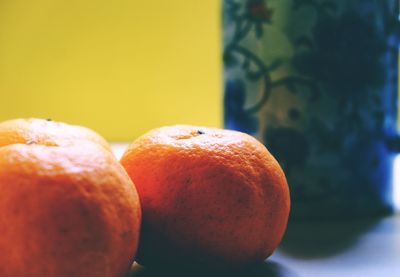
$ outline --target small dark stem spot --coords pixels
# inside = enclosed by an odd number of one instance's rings
[[[49,122],[53,120],[51,118],[47,118],[46,121],[50,121]]]
[[[205,132],[201,130],[197,130],[197,135],[201,135],[206,133]]]

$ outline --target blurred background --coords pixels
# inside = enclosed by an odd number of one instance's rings
[[[357,55],[363,44],[368,45],[370,35],[353,40],[354,35],[368,31],[370,21],[362,13],[376,6],[390,8],[375,1],[337,1],[337,10],[350,10],[347,23],[345,13],[337,19],[344,24],[336,26],[336,21],[321,24],[308,1],[223,1],[207,0],[201,1],[165,0],[141,1],[48,0],[28,1],[0,1],[0,121],[13,118],[26,117],[48,118],[86,126],[95,130],[112,142],[128,142],[152,128],[172,124],[190,124],[232,128],[253,134],[266,144],[284,168],[292,186],[292,194],[299,195],[294,184],[299,182],[290,180],[290,169],[298,177],[307,171],[303,165],[315,150],[305,153],[319,143],[326,148],[329,144],[328,137],[335,137],[342,142],[348,141],[349,133],[338,136],[338,130],[329,126],[318,142],[304,126],[305,115],[323,104],[316,102],[302,105],[309,92],[303,89],[302,93],[280,91],[266,103],[248,108],[268,86],[262,86],[262,81],[244,80],[250,75],[242,71],[256,68],[249,57],[244,58],[235,52],[243,47],[264,59],[265,64],[271,64],[270,79],[279,83],[291,72],[308,73],[304,70],[288,67],[297,50],[304,48],[291,45],[300,30],[310,28],[313,17],[316,26],[339,28],[334,32],[344,35],[332,38],[347,43],[338,55],[351,63],[343,68],[340,63],[327,64],[325,60],[338,46],[327,38],[321,42],[334,48],[324,47],[321,56],[316,55],[317,69],[325,68],[336,83],[345,85],[354,80],[361,84],[360,92],[372,77],[366,74],[343,80],[339,78],[345,67],[350,75],[362,68],[358,65],[376,52],[365,51]],[[362,146],[360,151],[371,156],[374,148],[385,164],[381,163],[388,181],[379,181],[378,191],[387,182],[391,198],[395,194],[395,204],[400,207],[400,189],[396,186],[392,192],[392,179],[399,180],[400,170],[392,170],[392,151],[389,160],[380,148],[375,146],[375,137],[369,133],[360,137],[371,137],[370,146]],[[308,174],[325,172],[313,166],[340,161],[339,168],[345,159],[330,155],[323,155],[319,153]],[[228,20],[240,14],[245,27],[239,42],[228,38],[236,23]],[[222,56],[230,42],[233,50],[231,56],[238,61],[232,68],[225,59],[225,80],[223,74]],[[307,188],[319,187],[333,171],[331,164],[323,177],[314,178],[306,177],[300,184],[313,179],[317,185],[306,184]],[[393,101],[374,88],[380,105],[394,107]],[[340,87],[325,101],[331,109],[338,91],[347,91]],[[316,1],[328,9],[333,7],[329,0]],[[346,6],[350,2],[359,7],[359,15],[351,13],[356,9]],[[377,178],[381,180],[384,174],[377,169]],[[333,149],[333,153],[351,153],[343,148],[341,152]],[[360,62],[352,62],[354,56],[360,56]],[[265,127],[276,124],[274,132]],[[225,103],[225,126],[222,120]],[[314,34],[314,42],[322,40]],[[321,126],[310,121],[312,127]],[[399,158],[393,162],[399,167]],[[385,125],[393,125],[387,119]],[[389,14],[382,17],[392,19]],[[359,122],[354,121],[356,126],[361,126]],[[350,158],[360,156],[349,154]],[[360,174],[365,176],[363,167]],[[350,159],[349,164],[357,164]],[[353,195],[344,190],[345,195]],[[357,28],[348,28],[347,24]],[[358,152],[356,147],[349,147]],[[351,87],[353,93],[358,91]]]
[[[216,126],[222,126],[222,74],[220,36],[220,2],[215,0],[193,1],[177,0],[129,1],[79,0],[57,1],[46,0],[30,1],[0,1],[0,121],[20,117],[41,117],[83,125],[94,129],[111,141],[129,141],[152,128],[169,124],[194,124]]]

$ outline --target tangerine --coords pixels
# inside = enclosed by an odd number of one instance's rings
[[[219,268],[224,269],[241,267],[264,260],[276,249],[282,238],[287,224],[290,207],[290,200],[288,187],[284,173],[278,163],[265,147],[258,140],[244,133],[213,128],[180,125],[164,127],[151,131],[135,140],[128,148],[122,157],[121,162],[136,186],[141,200],[143,215],[137,263],[147,266],[172,265],[184,264],[189,266]]]
[[[80,132],[82,128],[69,127],[63,124],[52,126],[45,125],[42,133],[40,127],[33,128],[34,132],[28,132],[33,127],[17,129],[16,125],[26,127],[27,122],[23,120],[15,124],[10,123],[0,124],[0,208],[0,276],[5,277],[25,276],[42,277],[76,276],[80,277],[93,276],[99,277],[126,276],[132,264],[138,246],[141,212],[139,200],[136,189],[124,169],[102,142],[89,131]],[[53,128],[68,130],[68,138],[64,139],[63,134],[52,134]],[[82,133],[102,143],[96,143],[82,138]],[[34,121],[34,125],[41,125],[43,121]],[[31,138],[36,143],[27,143]]]

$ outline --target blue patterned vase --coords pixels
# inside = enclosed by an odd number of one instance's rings
[[[392,191],[393,161],[395,153],[399,148],[397,126],[398,37],[399,33],[398,19],[399,0],[224,0],[223,4],[224,118],[225,127],[249,133],[260,139],[277,159],[285,171],[291,191],[293,219],[323,219],[380,215],[392,212]]]

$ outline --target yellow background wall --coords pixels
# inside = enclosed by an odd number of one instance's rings
[[[221,126],[222,105],[220,51],[220,1],[212,0],[193,1],[183,0],[154,0],[150,1],[132,0],[107,1],[103,0],[38,0],[32,1],[0,1],[0,120],[19,117],[42,117],[87,126],[94,129],[113,141],[130,140],[150,129],[161,125],[182,123]]]

